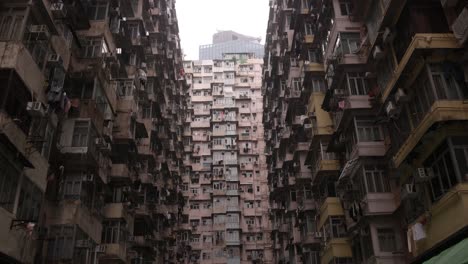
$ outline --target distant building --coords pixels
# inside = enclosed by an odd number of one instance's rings
[[[202,45],[199,48],[199,60],[209,60],[222,59],[224,53],[254,53],[257,58],[262,58],[264,55],[264,45],[260,44],[261,38],[257,38],[237,33],[233,31],[221,31],[214,34],[212,44]]]

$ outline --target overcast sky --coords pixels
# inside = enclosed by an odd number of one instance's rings
[[[268,20],[269,4],[269,0],[176,0],[176,8],[182,47],[186,55],[185,60],[198,60],[198,45],[212,44],[212,35],[218,30],[232,30],[239,33],[255,37],[261,37],[263,44],[264,42]]]

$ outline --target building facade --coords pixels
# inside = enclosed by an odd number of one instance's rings
[[[273,254],[276,263],[348,263],[460,263],[453,256],[466,260],[464,251],[453,252],[467,244],[468,233],[467,182],[467,109],[463,102],[468,96],[468,70],[466,41],[468,37],[467,1],[423,1],[301,0],[293,1],[273,0],[270,7],[263,71],[264,121],[271,209]]]
[[[260,44],[260,39],[252,37],[237,33],[233,31],[221,31],[213,34],[213,43],[199,46],[199,60],[221,60],[224,58],[224,54],[229,53],[233,54],[236,53],[254,53],[257,58],[263,58],[264,54],[264,45]]]
[[[183,171],[183,125],[188,87],[184,79],[176,13],[173,0],[122,0],[118,1],[48,0],[5,0],[0,2],[0,72],[2,80],[0,93],[0,263],[78,263],[82,264],[113,263],[176,263],[179,249],[176,244],[176,230],[183,206],[183,197],[178,187]]]
[[[186,117],[184,129],[185,172],[182,176],[182,188],[185,200],[185,206],[183,212],[183,223],[178,232],[178,245],[187,245],[187,263],[276,263],[271,259],[270,228],[268,216],[268,198],[267,177],[265,163],[262,116],[263,108],[261,89],[262,59],[256,59],[253,54],[243,53],[239,54],[227,54],[220,60],[185,61],[184,65],[187,81],[190,85],[189,113]]]

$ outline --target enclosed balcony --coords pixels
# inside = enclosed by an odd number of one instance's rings
[[[456,78],[454,74],[445,73],[444,67],[452,67],[456,71],[461,69],[459,65],[451,62],[446,62],[442,64],[435,64],[425,65],[406,93],[400,96],[399,106],[394,106],[399,114],[394,126],[390,126],[392,138],[392,147],[396,151],[392,159],[398,167],[415,148],[417,144],[435,124],[442,122],[461,122],[467,120],[465,113],[468,111],[465,101],[468,96],[463,78]],[[397,125],[399,133],[395,133]]]
[[[418,1],[414,2],[407,2],[400,16],[396,27],[400,29],[398,36],[392,43],[394,53],[389,51],[388,56],[396,56],[396,64],[386,59],[382,61],[377,69],[377,74],[382,91],[382,102],[386,101],[401,78],[408,74],[416,76],[418,75],[413,73],[419,69],[410,65],[421,63],[418,55],[430,56],[435,55],[435,52],[439,52],[444,50],[448,51],[461,48],[460,44],[457,39],[452,33],[445,17],[440,15],[444,13],[441,3],[438,1]],[[420,8],[424,8],[425,12],[421,13],[417,11]]]
[[[412,230],[419,227],[415,225],[422,225],[425,231],[423,237],[417,240],[414,238],[410,241],[413,249],[413,257],[417,257],[428,250],[436,247],[445,241],[451,236],[456,234],[460,230],[466,229],[468,221],[468,210],[467,206],[468,202],[468,186],[465,182],[452,187],[450,192],[445,194],[436,202],[431,205],[427,214],[422,215],[409,225],[408,229]]]

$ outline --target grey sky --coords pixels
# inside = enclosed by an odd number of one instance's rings
[[[262,44],[264,42],[268,20],[269,4],[269,0],[176,0],[176,8],[180,32],[181,44],[186,55],[185,60],[194,60],[198,59],[198,45],[209,44],[212,42],[212,35],[218,30],[232,30],[242,34],[258,37],[262,37]]]

